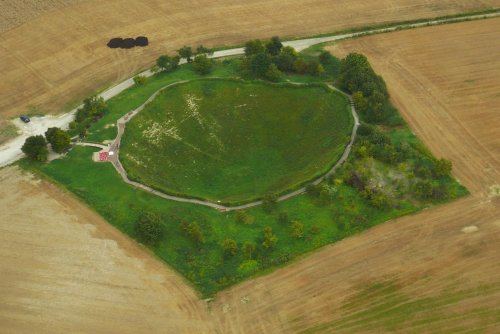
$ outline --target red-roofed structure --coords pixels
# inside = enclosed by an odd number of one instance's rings
[[[99,161],[107,161],[109,156],[109,153],[107,152],[99,152]]]

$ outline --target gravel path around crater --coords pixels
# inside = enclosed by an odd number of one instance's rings
[[[147,99],[145,103],[122,117],[117,122],[117,136],[110,145],[109,150],[114,152],[113,156],[109,156],[109,160],[125,182],[130,185],[148,192],[159,197],[169,200],[206,206],[221,211],[227,211],[242,210],[262,205],[263,200],[255,201],[241,205],[233,206],[223,205],[209,201],[186,197],[170,195],[154,189],[144,184],[129,179],[127,173],[119,159],[121,139],[125,131],[126,122],[128,122],[141,111],[163,91],[168,88],[176,85],[188,82],[184,80],[166,86],[160,89]],[[330,89],[338,92],[348,98],[353,119],[354,120],[350,140],[339,160],[323,175],[309,183],[316,185],[322,182],[326,178],[334,173],[336,169],[344,163],[348,158],[354,144],[360,123],[351,96],[331,85],[327,85]],[[304,186],[298,189],[280,196],[277,199],[278,203],[305,193],[307,186]],[[79,145],[88,146],[92,146],[100,148],[107,148],[91,143],[79,143]],[[297,83],[291,83],[295,85],[302,85]]]

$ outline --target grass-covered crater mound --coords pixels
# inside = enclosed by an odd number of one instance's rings
[[[161,92],[151,103],[128,123],[122,140],[120,158],[130,178],[167,193],[231,204],[241,203],[260,198],[267,193],[282,193],[299,186],[327,171],[339,158],[350,138],[353,122],[347,98],[325,86],[300,86],[289,84],[278,85],[265,83],[218,79],[214,80],[198,80],[170,87]]]

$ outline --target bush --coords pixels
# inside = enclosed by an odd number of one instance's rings
[[[254,220],[254,217],[250,216],[246,211],[242,210],[238,210],[235,215],[237,223],[238,222],[247,225],[253,224]]]
[[[205,54],[200,54],[202,55],[198,55],[194,58],[193,65],[193,66],[196,72],[201,75],[205,75],[210,73],[213,67],[213,60],[207,57]]]
[[[269,81],[276,82],[280,81],[282,74],[274,63],[272,63],[269,67],[267,71],[265,76]]]
[[[47,143],[45,139],[41,134],[36,136],[32,136],[27,138],[24,144],[21,149],[24,154],[29,158],[36,161],[43,162],[47,161],[48,154]]]
[[[232,239],[225,239],[223,242],[223,249],[225,254],[231,256],[233,256],[237,254],[238,248],[236,241]]]
[[[254,243],[250,242],[245,242],[243,246],[243,252],[245,256],[247,259],[251,259],[256,250],[256,247]]]
[[[292,231],[291,234],[293,238],[299,239],[303,237],[304,224],[303,226],[303,224],[296,221],[292,223],[291,227]]]
[[[141,75],[138,75],[133,78],[135,84],[139,86],[144,84],[146,82],[147,78],[145,76]]]
[[[277,203],[277,198],[275,195],[271,194],[268,194],[264,196],[262,205],[264,210],[264,211],[268,212],[268,213],[273,211],[276,207]]]
[[[264,236],[262,245],[265,249],[269,249],[274,248],[278,240],[278,238],[273,234],[272,229],[271,227],[265,227],[264,230]]]
[[[135,228],[137,235],[141,241],[150,244],[156,243],[162,239],[164,231],[160,216],[158,214],[150,213],[145,213],[136,223]]]

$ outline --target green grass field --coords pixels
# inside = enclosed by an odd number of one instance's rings
[[[329,179],[325,181],[308,194],[299,196],[280,203],[269,213],[258,207],[245,211],[224,213],[202,206],[168,201],[132,187],[124,183],[111,164],[92,162],[91,158],[94,148],[76,146],[64,158],[44,164],[22,160],[18,164],[51,180],[75,194],[117,228],[134,239],[139,239],[136,229],[137,220],[146,213],[158,213],[165,232],[161,240],[147,246],[159,257],[182,274],[205,296],[210,296],[227,287],[254,276],[266,273],[320,247],[337,241],[391,219],[416,212],[435,203],[442,203],[467,194],[466,190],[451,177],[433,175],[433,157],[404,124],[396,126],[372,126],[362,131],[347,162]],[[199,78],[188,64],[171,73],[160,73],[148,79],[144,85],[132,87],[108,101],[108,114],[90,127],[88,140],[99,142],[116,137],[116,128],[110,126],[120,117],[144,103],[152,94],[169,83]],[[310,148],[304,145],[301,150],[293,147],[289,157],[291,161],[299,161],[303,155],[313,156],[330,151],[330,156],[319,157],[321,166],[306,172],[309,176],[327,166],[335,157],[335,151],[321,147],[315,152],[307,152]],[[218,62],[213,73],[219,77],[236,77],[238,60]],[[260,114],[278,135],[283,135],[282,118],[271,114],[283,112],[268,109],[268,114]],[[315,115],[310,115],[302,120],[324,131],[331,130],[331,124],[315,124]],[[235,240],[237,249],[234,255],[226,253],[223,246],[225,239]],[[265,247],[265,228],[271,228],[276,243],[270,247]],[[188,226],[198,225],[202,236],[201,240],[194,239]],[[292,91],[303,94],[314,90],[320,96],[327,93],[319,88],[296,89]],[[438,189],[439,200],[433,197],[421,197],[420,192]],[[235,117],[225,120],[225,127],[242,127]],[[328,135],[315,138],[301,138],[296,132],[297,140],[309,140],[313,143],[328,139]],[[282,89],[278,87],[251,83],[238,85],[252,87]],[[343,101],[332,98],[333,110],[343,107]],[[326,77],[304,77],[302,81],[323,81]],[[202,95],[204,82],[199,80],[196,92]],[[200,126],[189,135],[195,136],[205,130]],[[269,130],[256,128],[252,131],[263,131],[259,136],[269,135]],[[414,188],[420,181],[430,181],[425,187]],[[251,252],[244,252],[249,243],[256,248]],[[359,180],[352,183],[352,171],[357,173]],[[220,164],[231,172],[231,165]],[[285,76],[284,81],[300,76]],[[138,114],[137,125],[141,124],[141,114]],[[191,127],[198,123],[190,118]],[[337,324],[325,324],[325,329]],[[322,115],[327,121],[331,115]],[[364,191],[358,186],[364,182]],[[279,219],[285,213],[288,219]],[[296,176],[302,172],[297,167]],[[293,143],[293,137],[286,137]],[[225,82],[216,82],[224,86]]]
[[[299,86],[288,84],[275,85],[259,82],[250,82],[231,80],[198,80],[168,88],[128,123],[122,141],[121,160],[130,178],[168,193],[230,203],[239,203],[260,198],[267,193],[280,193],[297,186],[327,171],[341,155],[350,139],[353,123],[347,98],[342,95],[323,86]]]

